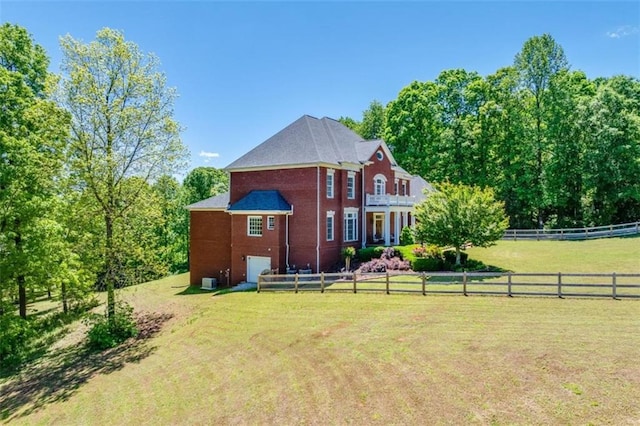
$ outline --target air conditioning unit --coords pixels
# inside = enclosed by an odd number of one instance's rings
[[[206,290],[215,290],[217,286],[217,279],[215,278],[202,278],[202,284],[201,289]]]

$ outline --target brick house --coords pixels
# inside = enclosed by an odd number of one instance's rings
[[[262,271],[268,269],[284,273],[288,270],[330,271],[339,264],[341,249],[348,246],[359,247],[376,244],[398,244],[401,229],[413,223],[412,206],[422,198],[422,190],[430,186],[422,178],[410,175],[397,164],[383,140],[366,141],[338,121],[328,118],[319,119],[305,115],[226,167],[230,177],[230,191],[190,205],[190,249],[191,285],[200,285],[203,277],[215,277],[222,286],[246,281],[255,282]]]

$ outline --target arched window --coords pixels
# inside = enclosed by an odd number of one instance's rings
[[[378,174],[374,176],[374,195],[385,195],[386,193],[386,182],[387,180],[385,176],[381,174]]]

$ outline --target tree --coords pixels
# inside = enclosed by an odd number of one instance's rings
[[[27,286],[36,284],[46,270],[36,256],[47,242],[41,236],[46,235],[47,221],[56,192],[56,182],[61,170],[64,144],[67,133],[68,116],[49,99],[53,80],[47,72],[48,60],[43,48],[36,44],[24,28],[7,23],[0,26],[0,108],[0,278],[0,299],[5,290],[1,287],[17,288],[20,316],[26,319]]]
[[[363,118],[360,124],[358,133],[366,140],[382,139],[385,123],[385,108],[379,101],[373,100],[370,104],[368,109],[363,112]]]
[[[188,173],[183,182],[183,186],[186,192],[187,200],[187,204],[193,203],[229,191],[229,179],[228,174],[224,170],[211,167],[197,167]]]
[[[446,183],[436,185],[436,191],[428,195],[426,199],[415,207],[417,222],[417,233],[428,242],[442,246],[453,246],[456,251],[456,265],[460,265],[460,250],[467,244],[483,247],[487,247],[492,245],[503,236],[509,222],[504,211],[504,203],[495,200],[493,190],[459,184]]]
[[[534,200],[537,200],[536,211],[538,226],[542,226],[545,220],[543,212],[543,166],[548,144],[547,131],[547,125],[544,114],[549,107],[549,88],[554,77],[562,71],[568,71],[568,63],[561,46],[547,33],[541,36],[535,36],[526,41],[520,53],[517,54],[514,60],[514,66],[519,71],[521,85],[527,91],[531,98],[528,104],[533,120],[533,128],[529,129],[530,135],[527,139],[533,141],[530,144],[535,162],[533,166],[535,180],[530,190],[534,195]]]
[[[106,28],[97,32],[95,41],[85,44],[67,35],[60,40],[64,56],[62,68],[65,73],[62,84],[61,101],[72,117],[70,142],[70,167],[82,190],[88,192],[98,205],[104,223],[103,258],[107,295],[107,314],[110,318],[115,312],[115,297],[114,290],[119,274],[118,242],[122,237],[122,224],[130,210],[134,210],[144,201],[140,197],[152,182],[166,174],[172,174],[182,166],[187,154],[179,136],[180,126],[173,118],[173,103],[176,96],[175,89],[167,87],[165,76],[158,70],[159,64],[156,56],[143,54],[135,44],[126,40],[121,32]]]

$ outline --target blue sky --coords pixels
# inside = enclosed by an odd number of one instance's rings
[[[333,117],[348,116],[358,119],[373,99],[385,104],[396,97],[401,89],[415,80],[433,80],[442,70],[460,68],[486,75],[511,64],[525,41],[532,36],[550,33],[563,47],[572,69],[584,71],[590,78],[623,74],[640,77],[640,2],[588,1],[527,1],[322,2],[111,1],[58,1],[0,0],[0,21],[23,25],[47,51],[51,59],[51,71],[58,72],[60,61],[59,37],[66,34],[89,42],[100,28],[109,27],[121,30],[144,51],[156,53],[170,84],[181,94],[175,106],[175,118],[186,128],[181,137],[191,152],[191,168],[204,165],[223,167],[304,114]]]

